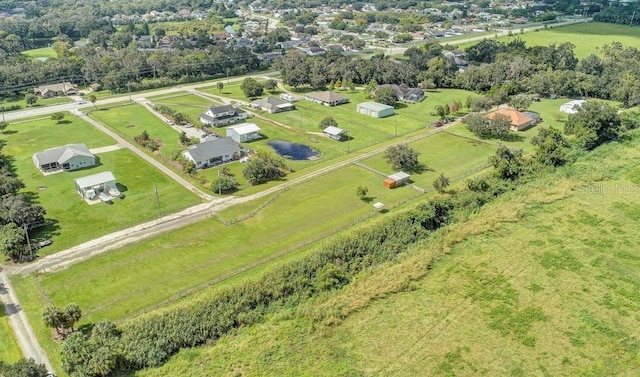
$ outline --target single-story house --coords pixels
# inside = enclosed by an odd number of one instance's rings
[[[60,147],[51,148],[44,151],[35,153],[32,157],[34,164],[43,172],[49,172],[57,170],[71,171],[96,165],[96,158],[89,150],[85,144],[79,144],[70,144]]]
[[[184,157],[195,163],[195,168],[200,169],[215,165],[216,165],[240,158],[240,149],[236,142],[230,137],[222,137],[190,146],[183,153]]]
[[[55,84],[39,86],[34,89],[34,94],[40,96],[44,98],[49,98],[62,95],[66,96],[73,95],[77,95],[79,92],[77,86],[69,82],[64,82]]]
[[[215,127],[236,123],[247,118],[247,112],[231,105],[223,105],[221,106],[212,106],[204,113],[200,114],[199,119],[202,124]]]
[[[364,102],[358,104],[356,110],[359,113],[363,114],[368,115],[375,118],[381,118],[393,115],[394,114],[394,110],[393,106],[391,106],[375,102]]]
[[[395,173],[386,177],[386,178],[383,182],[383,187],[391,189],[397,187],[409,181],[410,177],[410,175],[404,172],[400,171],[400,172]]]
[[[113,174],[109,171],[103,172],[80,178],[74,180],[76,190],[81,197],[87,199],[93,199],[101,193],[110,194],[108,192],[117,191],[116,180]]]
[[[572,101],[571,101],[561,105],[559,111],[565,113],[569,114],[573,114],[577,113],[579,109],[586,101],[584,100],[574,100]]]
[[[261,129],[257,125],[253,123],[244,123],[233,126],[226,127],[226,136],[232,138],[235,142],[240,143],[250,141],[261,138],[260,133]]]
[[[329,91],[325,91],[321,92],[312,92],[305,94],[304,99],[327,106],[335,106],[349,102],[348,98],[340,94]]]
[[[342,129],[334,126],[329,126],[322,131],[331,138],[339,141],[343,139],[345,132],[346,131]]]
[[[251,106],[258,109],[271,113],[271,114],[279,112],[292,110],[296,108],[292,103],[288,102],[276,97],[269,96],[262,99],[259,99],[251,102]]]
[[[399,101],[414,102],[419,102],[423,100],[425,96],[424,90],[417,88],[411,88],[404,84],[384,84],[378,86],[378,89],[384,87],[391,87],[396,93],[397,98]]]
[[[514,109],[507,108],[503,108],[488,114],[487,117],[492,120],[498,114],[508,117],[511,121],[511,125],[510,129],[513,131],[520,131],[525,129],[535,124],[536,123],[535,119],[521,112]]]
[[[327,51],[325,49],[318,47],[310,47],[307,51],[307,55],[312,56],[317,56],[326,54]]]

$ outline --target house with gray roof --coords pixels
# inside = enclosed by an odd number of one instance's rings
[[[251,102],[251,106],[253,107],[272,114],[278,112],[287,111],[295,109],[295,106],[291,103],[284,100],[276,97],[269,96],[264,98],[256,100]]]
[[[321,92],[312,92],[308,93],[303,97],[307,100],[327,106],[336,106],[348,102],[349,100],[348,98],[340,94],[329,91],[325,91]]]
[[[424,90],[419,88],[411,88],[404,84],[385,84],[377,86],[377,90],[384,87],[390,87],[395,91],[398,101],[415,102],[419,102],[423,100],[425,95]]]
[[[200,114],[199,119],[202,124],[215,127],[236,123],[247,118],[247,112],[231,105],[223,105],[221,106],[212,106],[204,113]]]
[[[80,178],[74,180],[77,193],[84,199],[88,199],[93,200],[102,193],[108,195],[111,193],[119,193],[114,175],[109,171],[103,172]]]
[[[230,137],[222,137],[197,144],[189,146],[187,150],[183,152],[184,157],[191,161],[195,164],[196,169],[202,169],[211,166],[217,165],[240,158],[240,148],[236,142]]]
[[[65,82],[56,84],[37,86],[39,87],[34,88],[34,94],[40,96],[44,98],[49,98],[62,95],[65,96],[74,95],[78,95],[78,87],[70,82]]]
[[[70,144],[60,147],[51,148],[44,151],[35,153],[32,157],[34,163],[43,173],[47,173],[59,170],[64,171],[71,171],[94,166],[96,163],[96,158],[89,150],[85,144]]]

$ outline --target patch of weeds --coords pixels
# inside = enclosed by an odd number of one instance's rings
[[[620,212],[626,217],[631,220],[636,221],[640,220],[640,205],[635,204],[627,202],[623,203],[619,202],[616,202],[612,205],[614,209]]]
[[[535,307],[528,307],[521,310],[514,310],[514,308],[504,305],[500,305],[492,309],[489,315],[491,319],[489,327],[500,332],[504,336],[511,335],[524,345],[530,347],[534,346],[536,341],[535,337],[528,335],[535,322],[544,322],[549,319],[544,313],[541,308]]]
[[[582,263],[577,259],[573,255],[570,251],[566,250],[562,250],[558,252],[544,252],[538,256],[539,261],[542,267],[546,269],[552,269],[552,268],[571,271],[576,272],[582,267]]]
[[[604,220],[595,215],[590,214],[583,210],[579,210],[581,211],[578,211],[579,218],[579,222],[585,225],[594,226],[599,226],[603,221]]]
[[[535,293],[539,292],[545,289],[540,285],[536,283],[532,283],[529,287],[526,287],[530,290]]]
[[[580,314],[579,317],[585,330],[591,332],[597,332],[607,336],[611,337],[615,336],[615,332],[610,326],[594,317],[593,314],[583,310]]]

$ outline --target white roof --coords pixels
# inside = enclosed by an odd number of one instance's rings
[[[410,176],[410,175],[404,172],[400,171],[401,172],[398,172],[388,176],[387,178],[393,179],[395,182],[405,180],[411,177]]]
[[[345,132],[343,129],[333,126],[329,126],[323,130],[323,132],[333,136],[338,136],[344,133]]]
[[[248,134],[261,131],[261,130],[256,124],[252,123],[243,123],[241,124],[229,127],[228,126],[227,130],[233,129],[237,134],[241,135]]]
[[[95,186],[107,182],[111,182],[116,180],[113,174],[109,171],[104,171],[106,172],[99,173],[92,175],[76,179],[73,181],[81,188],[85,188]]]
[[[380,202],[377,202],[372,206],[376,209],[380,209],[384,207],[384,204]]]

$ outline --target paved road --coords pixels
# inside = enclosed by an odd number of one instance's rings
[[[104,133],[116,140],[119,146],[127,148],[153,166],[157,168],[184,187],[193,192],[202,198],[208,201],[212,201],[214,197],[205,193],[170,169],[155,159],[151,157],[126,140],[99,123],[89,117],[85,114],[78,110],[74,110],[72,113],[83,119],[85,121],[94,126]]]
[[[97,101],[96,106],[106,105],[131,100],[143,99],[146,97],[156,96],[181,92],[199,88],[215,86],[218,81],[226,83],[240,81],[247,77],[262,77],[260,76],[271,77],[280,73],[276,71],[254,74],[225,79],[221,79],[204,83],[197,83],[181,86],[177,86],[170,88],[162,89],[135,94],[118,96]],[[5,120],[9,122],[14,120],[38,116],[45,116],[57,112],[73,111],[77,109],[87,109],[94,106],[90,103],[83,104],[73,103],[66,103],[64,104],[26,109],[26,110],[7,112],[4,114]]]
[[[7,317],[8,316],[9,322],[14,331],[19,345],[22,350],[23,354],[26,358],[33,358],[38,364],[44,364],[48,371],[53,372],[53,368],[46,354],[38,342],[17,297],[6,272],[0,270],[0,299],[4,304]]]

